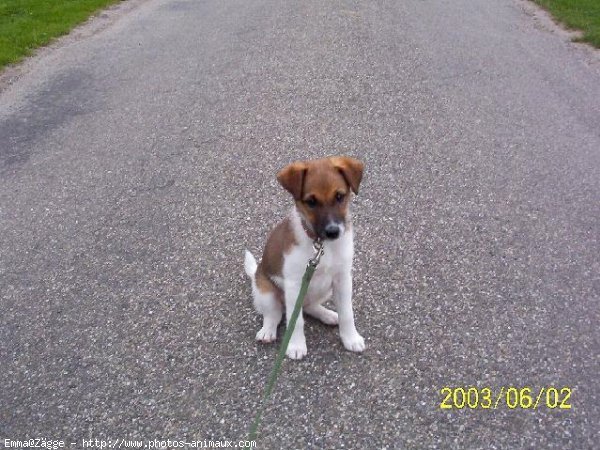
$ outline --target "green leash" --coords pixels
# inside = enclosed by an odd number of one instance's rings
[[[256,415],[249,434],[248,440],[256,441],[257,432],[266,404],[272,392],[281,369],[282,363],[298,317],[301,310],[304,298],[307,292],[310,281],[323,254],[323,242],[319,239],[314,242],[315,256],[309,260],[303,277],[301,286],[294,308],[293,312],[287,325],[285,333],[273,368],[270,375],[261,404]]]

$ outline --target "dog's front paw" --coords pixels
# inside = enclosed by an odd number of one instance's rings
[[[305,342],[299,343],[293,343],[291,341],[286,351],[286,355],[290,358],[295,360],[299,360],[303,358],[303,357],[307,355],[307,348]]]
[[[264,327],[257,332],[256,336],[256,340],[263,343],[271,343],[275,341],[276,339],[276,335],[277,331],[275,327],[275,329]]]
[[[355,352],[361,352],[365,349],[365,345],[364,338],[357,332],[353,333],[348,336],[341,336],[342,341],[346,349]]]

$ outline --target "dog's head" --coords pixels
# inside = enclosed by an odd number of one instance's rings
[[[322,239],[336,239],[345,231],[351,192],[358,193],[359,186],[363,175],[364,163],[354,158],[340,156],[308,161],[295,162],[287,166],[278,173],[277,177],[280,184],[293,195],[297,209],[308,231]]]

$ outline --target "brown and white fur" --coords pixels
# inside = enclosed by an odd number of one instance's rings
[[[358,193],[364,166],[362,162],[350,157],[331,157],[322,159],[292,163],[279,172],[277,178],[281,185],[294,196],[295,204],[289,215],[274,228],[268,239],[259,265],[250,252],[246,251],[245,260],[245,271],[251,279],[255,308],[263,317],[263,325],[256,335],[257,340],[264,343],[275,342],[277,329],[285,310],[288,323],[294,307],[308,260],[314,256],[313,241],[318,237],[324,241],[324,253],[311,281],[303,306],[303,311],[329,325],[338,325],[341,339],[346,349],[359,353],[365,349],[364,338],[356,331],[352,305],[352,283],[353,233],[349,211],[351,195]],[[291,359],[302,359],[307,353],[303,317],[300,313],[286,353]],[[332,296],[337,312],[327,309],[322,305]]]

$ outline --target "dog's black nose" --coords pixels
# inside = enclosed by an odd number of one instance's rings
[[[325,235],[327,239],[335,239],[339,237],[340,233],[340,228],[338,224],[332,223],[333,224],[328,224],[325,228]]]

